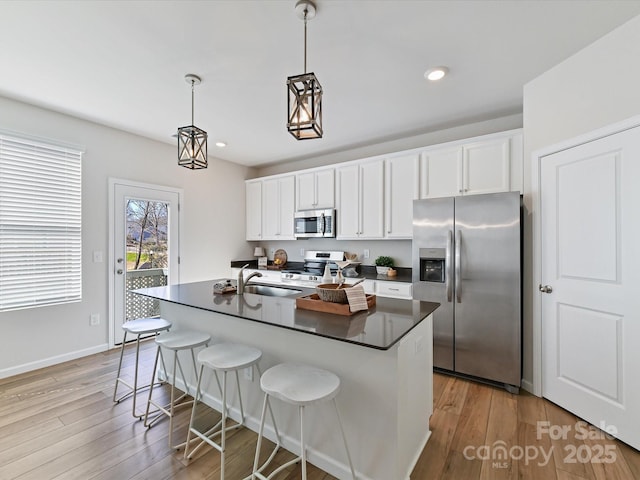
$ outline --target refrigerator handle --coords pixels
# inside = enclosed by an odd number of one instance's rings
[[[445,286],[447,298],[448,303],[452,301],[452,287],[451,283],[452,271],[452,260],[451,255],[453,244],[452,231],[449,229],[448,234],[445,256],[445,263],[447,271],[445,273]]]
[[[456,233],[455,244],[455,283],[456,301],[461,304],[461,232],[459,229]]]

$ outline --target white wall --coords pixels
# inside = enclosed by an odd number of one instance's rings
[[[638,91],[640,83],[640,21],[639,15],[524,86],[524,171],[525,205],[530,213],[525,224],[525,238],[531,241],[531,213],[535,214],[531,199],[532,181],[532,153],[537,150],[639,114],[640,110],[640,95]],[[525,243],[525,275],[524,376],[527,381],[532,381],[533,375],[532,352],[532,303],[538,298],[537,287],[532,281],[532,241]]]
[[[260,168],[256,170],[256,177],[282,173],[354,160],[390,153],[468,138],[481,135],[495,133],[522,127],[522,114],[518,113],[487,120],[450,127],[432,131],[409,137],[359,147],[279,164]]]
[[[82,179],[83,197],[82,201],[83,299],[78,303],[0,313],[0,378],[6,376],[105,349],[108,342],[108,241],[108,177],[114,177],[184,189],[183,219],[181,239],[181,281],[185,282],[227,276],[230,258],[247,258],[252,252],[245,239],[245,209],[244,180],[252,174],[249,169],[210,157],[208,170],[190,171],[177,165],[177,146],[162,143],[37,107],[0,97],[0,128],[84,146]],[[90,313],[100,313],[101,326],[90,327],[89,317]],[[92,251],[103,251],[105,263],[92,263]]]

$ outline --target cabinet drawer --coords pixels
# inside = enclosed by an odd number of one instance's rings
[[[381,296],[403,298],[412,298],[412,284],[408,283],[378,281],[377,281],[376,282],[376,294]]]

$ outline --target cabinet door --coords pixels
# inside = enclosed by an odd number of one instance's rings
[[[262,204],[262,214],[263,218],[262,233],[263,240],[294,240],[293,230],[294,210],[294,192],[295,180],[294,176],[287,176],[263,181]]]
[[[375,160],[377,161],[365,162],[360,165],[360,223],[361,227],[359,237],[360,239],[384,238],[384,164],[383,160]]]
[[[413,154],[400,157],[385,159],[385,237],[390,238],[411,238],[413,226],[413,200],[418,198],[419,179],[418,172],[419,158],[417,154]]]
[[[262,240],[262,181],[246,182],[246,240]]]
[[[312,172],[298,174],[296,177],[297,188],[296,189],[296,204],[297,210],[310,210],[316,208],[316,174]]]
[[[467,195],[510,191],[510,138],[507,137],[463,146],[463,194]]]
[[[279,179],[271,179],[263,181],[262,204],[262,234],[263,240],[274,240],[278,239],[280,223],[279,220],[280,207],[279,202]]]
[[[359,165],[354,164],[336,169],[337,183],[337,220],[336,224],[337,230],[337,238],[342,239],[357,239],[360,231],[359,210]]]
[[[295,240],[294,234],[295,190],[295,176],[288,176],[279,179],[279,232],[278,239],[285,240]]]
[[[316,180],[316,208],[321,209],[334,208],[335,204],[335,178],[334,169],[328,169],[315,172]]]
[[[433,198],[453,196],[458,195],[462,193],[462,171],[463,167],[461,147],[454,147],[445,149],[428,151],[423,152],[421,157],[420,194],[420,198]]]

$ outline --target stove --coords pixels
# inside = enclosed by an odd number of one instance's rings
[[[317,284],[322,282],[325,266],[328,264],[333,276],[336,273],[338,268],[335,262],[344,260],[344,252],[340,251],[305,251],[303,270],[282,270],[281,277],[284,283],[298,283],[302,285]]]

